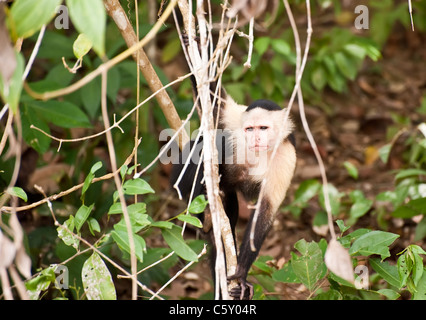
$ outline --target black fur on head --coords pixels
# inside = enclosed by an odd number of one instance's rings
[[[279,111],[283,109],[280,107],[275,103],[271,101],[263,99],[261,99],[253,102],[249,105],[245,111],[245,112],[249,112],[251,110],[257,108],[261,108],[270,111]]]

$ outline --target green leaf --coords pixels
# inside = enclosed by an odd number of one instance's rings
[[[94,177],[95,177],[95,172],[101,168],[102,167],[102,163],[103,162],[99,161],[98,162],[94,164],[90,170],[90,171],[84,182],[82,190],[82,197],[90,186]]]
[[[274,272],[272,275],[273,280],[282,282],[287,283],[299,283],[301,282],[294,272],[294,271],[291,265],[291,262],[287,262],[280,270]]]
[[[128,235],[127,230],[112,230],[111,234],[114,240],[123,252],[130,254],[130,248]],[[136,234],[133,234],[133,237],[135,249],[135,255],[140,262],[143,262],[143,252],[146,251],[146,244],[144,239],[140,236]]]
[[[92,204],[92,205],[88,207],[84,205],[83,205],[80,207],[75,215],[75,225],[77,232],[79,232],[84,223],[87,219],[91,212],[94,206],[94,204]]]
[[[200,220],[196,217],[190,215],[184,214],[180,214],[182,215],[177,216],[177,219],[184,222],[188,223],[196,227],[200,228],[204,227],[203,226]]]
[[[410,200],[408,203],[397,208],[392,214],[393,217],[401,218],[406,219],[422,214],[426,214],[426,198],[420,198],[418,199]]]
[[[402,254],[398,259],[397,264],[400,281],[399,289],[405,286],[412,270],[413,265],[411,260],[407,258],[406,254]]]
[[[358,179],[358,171],[354,164],[348,161],[345,161],[343,164],[347,171],[350,176],[355,179]]]
[[[338,239],[341,244],[346,248],[349,248],[352,242],[359,238],[360,237],[368,233],[373,232],[370,230],[365,228],[361,228],[354,231],[345,236]]]
[[[205,209],[205,208],[208,203],[208,201],[206,200],[204,195],[199,195],[192,201],[188,209],[188,212],[195,214],[202,213]]]
[[[297,242],[294,247],[302,254],[302,256],[298,256],[293,253],[291,260],[291,265],[295,274],[300,281],[311,291],[314,289],[317,284],[318,280],[325,276],[327,268],[324,262],[323,257],[322,251],[319,246],[316,242],[312,242],[308,243],[303,239]]]
[[[426,300],[426,272],[423,272],[421,279],[420,279],[415,291],[413,295],[413,300]]]
[[[10,187],[12,188],[8,188],[6,192],[11,195],[14,196],[18,197],[25,201],[26,203],[28,200],[28,199],[27,195],[23,189],[19,187]]]
[[[75,220],[74,216],[70,216],[64,223],[64,225],[57,228],[58,236],[66,245],[71,246],[78,250],[79,243],[79,239],[72,233],[74,229],[75,222],[73,221]]]
[[[105,41],[106,19],[106,14],[102,0],[80,1],[82,0],[67,0],[66,2],[69,9],[69,13],[72,21],[79,33],[84,33],[93,44],[93,47],[97,54],[101,57],[105,55]]]
[[[182,228],[178,226],[174,225],[171,229],[161,229],[163,237],[172,250],[173,250],[182,258],[188,261],[198,261],[197,255],[186,243],[181,234]]]
[[[336,187],[329,183],[328,186],[328,193],[330,201],[331,209],[331,211],[333,215],[337,215],[339,213],[340,207],[340,202],[341,196],[342,198],[344,194],[339,192],[336,188]],[[321,206],[324,210],[325,208],[324,188],[321,188],[321,190],[319,194],[319,201],[321,205]]]
[[[351,192],[350,196],[352,200],[354,202],[350,209],[350,214],[351,218],[356,219],[358,219],[369,211],[373,204],[373,201],[365,198],[363,193],[359,190],[355,190]]]
[[[365,57],[367,53],[366,49],[362,45],[354,43],[349,43],[344,46],[344,48],[345,52],[355,57],[359,60],[363,60]]]
[[[76,58],[80,59],[89,52],[92,47],[92,41],[83,33],[81,33],[77,38],[73,44],[73,52]]]
[[[374,254],[381,255],[382,260],[390,256],[389,247],[399,236],[399,235],[393,233],[381,231],[372,231],[356,239],[349,250],[349,255],[361,255],[368,256]]]
[[[379,149],[379,155],[382,162],[386,164],[388,161],[391,149],[392,149],[392,144],[387,144],[383,146]]]
[[[130,220],[131,225],[133,234],[134,233],[136,233],[140,231],[144,228],[151,224],[151,222],[148,215],[144,213],[134,212],[129,212]],[[127,228],[124,217],[119,221],[119,222],[114,225],[114,229],[127,232]]]
[[[51,266],[39,272],[39,275],[25,282],[25,286],[29,295],[30,300],[36,300],[38,299],[41,292],[47,290],[51,284],[56,282],[55,281],[56,277],[54,269],[52,266]]]
[[[341,73],[347,78],[351,80],[355,79],[357,73],[357,69],[356,65],[353,60],[349,57],[343,52],[335,52],[333,56],[335,60],[337,66]]]
[[[99,78],[96,78],[85,85],[81,88],[80,93],[81,98],[84,108],[90,117],[94,119],[100,109],[101,101],[101,82]]]
[[[27,106],[27,104],[23,104],[21,109],[22,131],[23,137],[26,143],[36,150],[40,154],[44,154],[48,149],[50,145],[51,138],[41,132],[37,130],[31,129],[30,126],[33,125],[38,128],[39,128],[50,135],[50,129],[47,123],[36,114],[36,112],[32,112],[32,109]]]
[[[261,56],[265,53],[268,48],[271,41],[271,38],[267,37],[258,37],[254,42],[254,48],[259,54]]]
[[[312,179],[310,180],[304,180],[300,185],[298,188],[295,193],[295,198],[294,202],[301,203],[306,203],[317,194],[321,187],[321,184],[316,180]]]
[[[336,220],[336,224],[337,224],[342,234],[350,228],[350,226],[345,226],[344,221],[342,220]]]
[[[400,282],[397,266],[393,265],[391,265],[386,261],[381,261],[379,258],[375,257],[369,259],[369,263],[372,268],[388,283],[393,286],[397,288],[399,288]]]
[[[18,0],[14,1],[10,11],[9,20],[10,29],[12,30],[12,35],[16,38],[28,38],[36,32],[41,29],[42,25],[47,24],[54,16],[56,12],[56,8],[61,4],[62,0],[39,0],[35,1],[31,0]]]
[[[326,71],[322,65],[320,64],[316,64],[313,69],[311,75],[311,81],[316,90],[322,90],[325,86],[327,83],[327,76]]]
[[[182,50],[182,48],[180,44],[180,40],[179,38],[175,38],[170,41],[168,41],[162,51],[162,59],[164,63],[167,63],[175,59]]]
[[[273,49],[278,53],[285,56],[289,56],[291,52],[291,49],[289,44],[285,40],[281,39],[272,39],[271,44]]]
[[[7,82],[0,74],[0,94],[5,103],[9,104],[9,107],[12,112],[16,114],[21,94],[23,83],[22,79],[24,71],[24,59],[21,53],[15,52],[16,62],[16,66],[11,78]]]
[[[113,282],[112,277],[105,263],[101,258],[98,253],[94,252],[84,263],[82,269],[82,280],[85,292],[88,300],[115,300],[117,299],[115,287]]]
[[[101,232],[100,226],[98,221],[97,220],[93,218],[89,218],[88,221],[88,223],[89,229],[92,235],[95,236],[94,231],[99,232],[97,233]]]
[[[76,127],[90,128],[91,126],[90,122],[84,112],[80,110],[80,108],[72,103],[67,101],[44,101],[46,102],[38,101],[31,101],[28,105],[28,107],[34,110],[41,117],[47,121],[58,126],[66,128],[78,128]]]
[[[138,178],[137,179],[129,180],[124,183],[123,186],[124,193],[127,195],[133,195],[151,193],[155,193],[155,192],[151,187],[145,180]]]
[[[401,179],[402,179],[414,176],[415,177],[421,175],[426,175],[426,170],[418,169],[404,169],[406,170],[401,170],[395,177],[396,180]]]
[[[381,289],[377,291],[377,292],[383,295],[390,300],[395,300],[399,298],[400,296],[401,295],[397,292],[391,289]]]

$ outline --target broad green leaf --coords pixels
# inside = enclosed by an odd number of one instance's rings
[[[381,255],[382,260],[390,256],[389,247],[399,236],[399,235],[393,233],[381,231],[372,231],[356,239],[349,250],[349,254],[354,255],[361,255],[368,256],[374,254]]]
[[[198,228],[202,228],[203,226],[200,220],[196,217],[190,215],[184,214],[180,214],[182,215],[177,216],[177,219],[184,222],[188,223]]]
[[[12,187],[7,189],[7,193],[13,196],[14,196],[18,197],[26,202],[28,201],[28,199],[27,195],[23,189],[19,187]]]
[[[363,60],[365,57],[367,53],[365,48],[362,45],[354,43],[349,43],[344,46],[344,48],[345,52],[355,57],[359,60]]]
[[[417,199],[411,200],[408,203],[401,206],[396,209],[392,214],[393,217],[402,218],[408,219],[421,214],[426,214],[426,198],[421,198]]]
[[[413,295],[413,300],[426,300],[426,271],[424,270],[422,277],[419,281],[418,286],[417,284],[416,290]]]
[[[33,148],[40,154],[44,154],[48,149],[50,145],[51,138],[39,131],[30,128],[32,125],[40,129],[49,134],[50,134],[50,129],[47,123],[36,114],[31,108],[28,108],[27,104],[23,104],[21,108],[22,132],[24,140],[28,144]]]
[[[261,56],[265,53],[269,46],[271,39],[272,38],[266,37],[258,37],[254,42],[254,48],[259,54]]]
[[[125,194],[128,195],[133,195],[151,193],[155,193],[155,192],[151,187],[145,180],[139,178],[126,181],[123,185],[123,189]]]
[[[186,243],[181,234],[182,228],[175,225],[170,229],[165,228],[161,230],[163,237],[172,250],[173,250],[182,258],[188,261],[198,261],[197,255]]]
[[[188,212],[195,214],[202,213],[205,209],[205,208],[208,203],[208,201],[206,200],[204,195],[199,195],[192,201],[188,209]]]
[[[306,180],[302,182],[298,188],[295,193],[295,201],[299,203],[306,203],[317,194],[321,187],[321,185],[317,180],[313,179],[311,180]]]
[[[120,248],[120,249],[128,254],[130,254],[130,248],[128,235],[127,230],[112,230],[111,234],[114,240]],[[144,239],[140,236],[136,234],[133,234],[133,237],[135,249],[135,255],[140,262],[143,262],[143,252],[146,251],[146,244]]]
[[[337,66],[341,73],[347,78],[351,80],[354,80],[356,76],[357,72],[357,67],[355,63],[354,64],[354,59],[352,59],[347,55],[343,52],[335,52],[333,56],[335,60]]]
[[[94,206],[94,204],[93,204],[88,207],[84,205],[81,206],[78,210],[75,215],[75,225],[77,232],[79,232],[85,221],[86,221],[90,214]]]
[[[82,269],[82,280],[85,292],[88,300],[115,300],[117,299],[115,287],[113,282],[112,277],[105,263],[101,258],[98,253],[94,252],[84,263]]]
[[[130,221],[132,228],[132,233],[136,233],[140,231],[144,228],[151,224],[151,222],[149,216],[145,213],[141,213],[137,211],[131,211],[129,210]],[[119,230],[127,232],[127,228],[124,217],[119,221],[119,222],[114,225],[114,230]]]
[[[278,53],[282,55],[286,56],[290,55],[291,51],[290,45],[285,40],[281,39],[272,39],[271,42],[272,48]]]
[[[180,40],[179,38],[175,38],[170,41],[168,41],[162,51],[162,59],[164,63],[167,63],[175,59],[182,50],[182,48],[180,44]]]
[[[89,52],[92,47],[92,41],[83,33],[81,33],[77,38],[73,44],[73,52],[76,58],[80,59]]]
[[[30,300],[36,300],[38,299],[41,292],[48,289],[51,284],[56,282],[55,281],[56,277],[55,273],[54,268],[50,266],[39,273],[39,275],[25,282],[25,286],[29,295]]]
[[[132,204],[126,207],[130,216],[136,215],[138,213],[142,214],[146,212],[146,204],[142,202]],[[114,203],[110,208],[108,214],[119,214],[123,213],[122,207],[120,202],[116,203]]]
[[[393,286],[397,288],[399,288],[400,284],[400,281],[397,266],[395,265],[391,265],[386,261],[381,261],[379,258],[375,257],[368,260],[371,267],[388,283]]]
[[[363,193],[358,190],[354,190],[356,191],[351,192],[350,196],[352,200],[354,202],[350,209],[350,214],[351,218],[356,219],[358,219],[369,211],[373,204],[373,201],[365,198]]]
[[[96,78],[85,85],[81,88],[80,92],[82,103],[85,109],[89,116],[93,119],[97,114],[100,109],[101,101],[101,82],[99,78]]]
[[[18,0],[14,1],[10,11],[9,20],[9,26],[12,32],[12,35],[16,38],[28,38],[40,29],[43,25],[48,23],[54,16],[56,12],[56,8],[61,4],[62,0]]]
[[[85,113],[81,111],[79,107],[72,103],[67,101],[54,101],[50,100],[45,102],[39,101],[32,101],[28,103],[28,107],[32,109],[41,117],[47,121],[58,126],[66,128],[73,128],[82,127],[87,128],[91,127],[90,121],[88,119]]]
[[[69,9],[69,13],[72,21],[79,33],[84,33],[93,44],[93,47],[97,54],[102,57],[105,53],[105,40],[106,18],[106,13],[102,0],[92,0],[88,1],[74,0],[67,0],[67,5]]]
[[[287,262],[280,270],[274,272],[272,275],[273,280],[282,282],[287,283],[301,283],[301,282],[296,275],[291,265],[291,262]]]
[[[297,241],[294,247],[302,254],[302,256],[298,256],[293,253],[292,252],[291,265],[295,274],[306,287],[311,291],[314,289],[317,284],[318,280],[325,276],[326,270],[326,266],[324,262],[322,252],[318,244],[314,242],[307,243],[304,239]]]
[[[362,236],[373,231],[370,230],[365,228],[361,228],[354,231],[345,236],[338,239],[341,244],[346,248],[349,248],[350,244],[357,239]]]
[[[13,113],[17,112],[23,84],[23,80],[22,79],[24,71],[24,59],[21,53],[15,52],[16,62],[16,66],[12,76],[9,81],[5,81],[0,74],[0,94],[4,102],[8,104],[10,109]]]

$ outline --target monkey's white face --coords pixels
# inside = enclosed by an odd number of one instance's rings
[[[247,150],[251,152],[258,153],[267,152],[272,150],[275,144],[277,137],[277,133],[276,126],[271,116],[271,112],[266,111],[259,108],[250,111],[243,119],[243,127],[245,139]]]

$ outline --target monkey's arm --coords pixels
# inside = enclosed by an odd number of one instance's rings
[[[270,207],[268,199],[263,198],[254,231],[254,243],[255,251],[252,251],[250,244],[250,234],[252,229],[254,210],[252,213],[243,238],[239,252],[237,269],[235,274],[227,278],[230,280],[235,279],[241,284],[230,292],[230,295],[237,299],[252,299],[253,295],[253,286],[246,281],[247,275],[250,268],[258,255],[260,249],[268,233],[271,228],[274,214]]]

